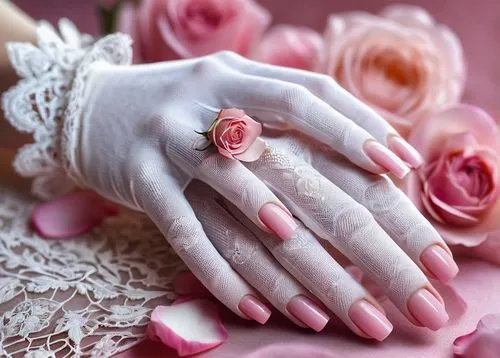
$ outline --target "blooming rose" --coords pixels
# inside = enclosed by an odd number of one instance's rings
[[[330,17],[325,37],[326,58],[323,70],[334,78],[346,89],[381,113],[402,135],[406,135],[408,131],[417,121],[435,111],[446,107],[459,101],[463,88],[465,77],[465,68],[461,44],[453,32],[443,25],[437,25],[429,14],[421,8],[407,5],[388,6],[379,16],[361,12],[335,14]]]
[[[144,62],[155,62],[173,59],[195,57],[208,54],[222,50],[230,50],[243,55],[247,55],[254,44],[262,35],[271,20],[270,14],[253,0],[143,0],[138,7],[128,6],[123,8],[118,23],[118,30],[128,33],[133,37]]]
[[[216,120],[207,133],[208,138],[215,144],[220,154],[226,157],[248,162],[257,160],[264,151],[266,147],[266,142],[259,137],[262,131],[262,125],[246,115],[244,111],[237,109],[225,109],[220,112]]]
[[[296,68],[313,71],[318,69],[323,51],[323,41],[320,35],[316,32],[308,28],[283,25],[272,28],[257,45],[255,51],[251,57],[255,60],[276,65]]]
[[[500,205],[498,185],[498,173],[500,150],[500,134],[496,124],[492,118],[479,108],[465,105],[457,105],[433,115],[421,121],[411,132],[408,140],[423,156],[425,163],[417,172],[408,176],[405,189],[408,195],[421,211],[425,213],[449,244],[469,247],[469,253],[481,256],[496,262],[500,263]],[[499,249],[485,251],[485,247],[490,249],[497,245]]]
[[[479,322],[476,329],[472,332],[456,339],[453,344],[453,353],[457,356],[467,358],[494,358],[498,357],[500,349],[500,314],[490,314],[483,317]]]

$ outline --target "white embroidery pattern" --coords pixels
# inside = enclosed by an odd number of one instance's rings
[[[13,357],[23,356],[37,358],[80,356],[107,357],[134,346],[144,339],[145,329],[153,308],[160,304],[166,304],[175,298],[171,284],[173,277],[185,267],[152,222],[142,214],[124,210],[120,216],[110,219],[99,229],[84,236],[62,241],[45,240],[33,233],[29,227],[29,214],[35,203],[32,199],[21,197],[0,187],[0,356]]]
[[[72,22],[64,18],[59,23],[60,37],[49,23],[42,21],[37,28],[37,47],[28,43],[8,43],[7,48],[10,60],[17,73],[22,79],[2,96],[2,106],[5,116],[16,129],[33,134],[35,143],[27,145],[20,149],[14,163],[15,170],[22,176],[34,178],[32,190],[35,195],[47,199],[68,192],[74,188],[74,174],[70,172],[72,179],[68,177],[66,170],[72,168],[71,162],[74,149],[69,133],[76,135],[72,130],[81,112],[83,84],[90,64],[99,60],[120,65],[130,64],[132,59],[131,40],[128,36],[121,34],[113,34],[95,42],[91,36],[79,32]]]

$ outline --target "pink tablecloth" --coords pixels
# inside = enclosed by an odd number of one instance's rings
[[[349,333],[339,324],[334,323],[321,334],[314,334],[294,327],[276,317],[268,325],[261,327],[237,320],[230,314],[224,319],[230,333],[230,340],[219,348],[200,357],[238,357],[259,347],[278,342],[303,342],[329,348],[340,357],[361,357],[379,358],[397,357],[414,358],[421,357],[432,358],[451,357],[451,344],[456,337],[472,330],[482,315],[493,312],[500,312],[500,269],[487,264],[467,260],[461,262],[461,272],[453,285],[464,297],[470,307],[465,315],[457,319],[456,314],[448,326],[436,333],[410,326],[399,314],[389,307],[389,316],[395,326],[395,333],[385,343],[375,344],[362,340]],[[433,13],[438,21],[446,24],[456,31],[463,42],[466,57],[469,63],[469,76],[464,101],[483,107],[495,116],[500,117],[500,107],[497,94],[500,81],[500,66],[497,59],[500,54],[500,0],[414,0],[407,2],[423,6]],[[362,10],[377,11],[393,0],[352,0],[348,1],[328,0],[262,0],[261,2],[272,11],[276,22],[284,22],[311,26],[319,30],[323,29],[328,11]],[[83,30],[96,34],[97,28],[92,1],[60,0],[16,0],[17,4],[36,18],[45,18],[54,21],[63,16],[69,17]],[[120,358],[143,357],[168,357],[176,355],[157,344],[148,343],[124,354]]]

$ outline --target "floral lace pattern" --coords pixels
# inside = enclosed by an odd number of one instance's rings
[[[104,61],[118,65],[131,63],[132,55],[130,38],[122,34],[114,34],[95,42],[91,36],[79,32],[73,23],[66,19],[62,19],[59,24],[60,36],[49,23],[42,21],[37,28],[37,47],[28,43],[8,43],[7,48],[10,60],[21,80],[3,95],[2,106],[6,118],[16,129],[33,134],[35,143],[27,145],[20,149],[14,164],[16,170],[21,176],[34,177],[32,192],[39,197],[46,199],[71,191],[74,187],[74,183],[68,176],[65,170],[73,166],[66,163],[72,157],[66,150],[74,150],[68,140],[68,132],[74,125],[75,119],[80,113],[82,88],[89,65],[97,61]]]
[[[167,303],[174,298],[171,281],[183,265],[152,222],[142,214],[125,210],[120,216],[109,220],[99,229],[84,236],[62,241],[45,240],[33,233],[28,224],[30,211],[35,203],[32,199],[19,196],[0,187],[0,356],[41,358],[78,356],[107,357],[129,348],[143,340],[150,313],[155,306]]]

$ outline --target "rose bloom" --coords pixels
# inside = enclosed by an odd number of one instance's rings
[[[223,50],[229,50],[247,56],[252,47],[260,38],[270,22],[271,16],[267,11],[253,0],[142,0],[137,8],[131,4],[123,7],[119,15],[118,24],[118,30],[130,34],[133,39],[140,57],[135,61],[154,62],[182,58],[188,58],[201,56]]]
[[[387,120],[404,136],[417,121],[438,110],[458,102],[462,93],[465,77],[465,67],[460,41],[451,30],[444,26],[436,24],[431,16],[424,10],[418,7],[406,5],[389,6],[378,16],[362,12],[335,14],[330,17],[325,37],[326,55],[323,71],[338,81],[343,87],[378,111]]]
[[[318,70],[323,52],[323,40],[319,33],[305,27],[298,27],[286,25],[279,25],[268,31],[257,45],[253,53],[250,57],[255,60],[275,65],[295,68],[312,71]]]
[[[224,109],[219,114],[216,120],[208,131],[207,136],[217,148],[219,153],[225,157],[242,161],[249,162],[257,160],[262,154],[266,147],[265,141],[259,137],[262,131],[262,125],[251,118],[243,110],[235,109]]]
[[[425,164],[414,173],[409,175],[404,188],[409,197],[422,212],[429,218],[448,244],[460,246],[459,251],[478,256],[500,263],[500,204],[498,183],[499,177],[500,133],[495,122],[487,113],[476,107],[464,105],[456,105],[433,115],[421,121],[410,133],[408,140],[423,156]]]

